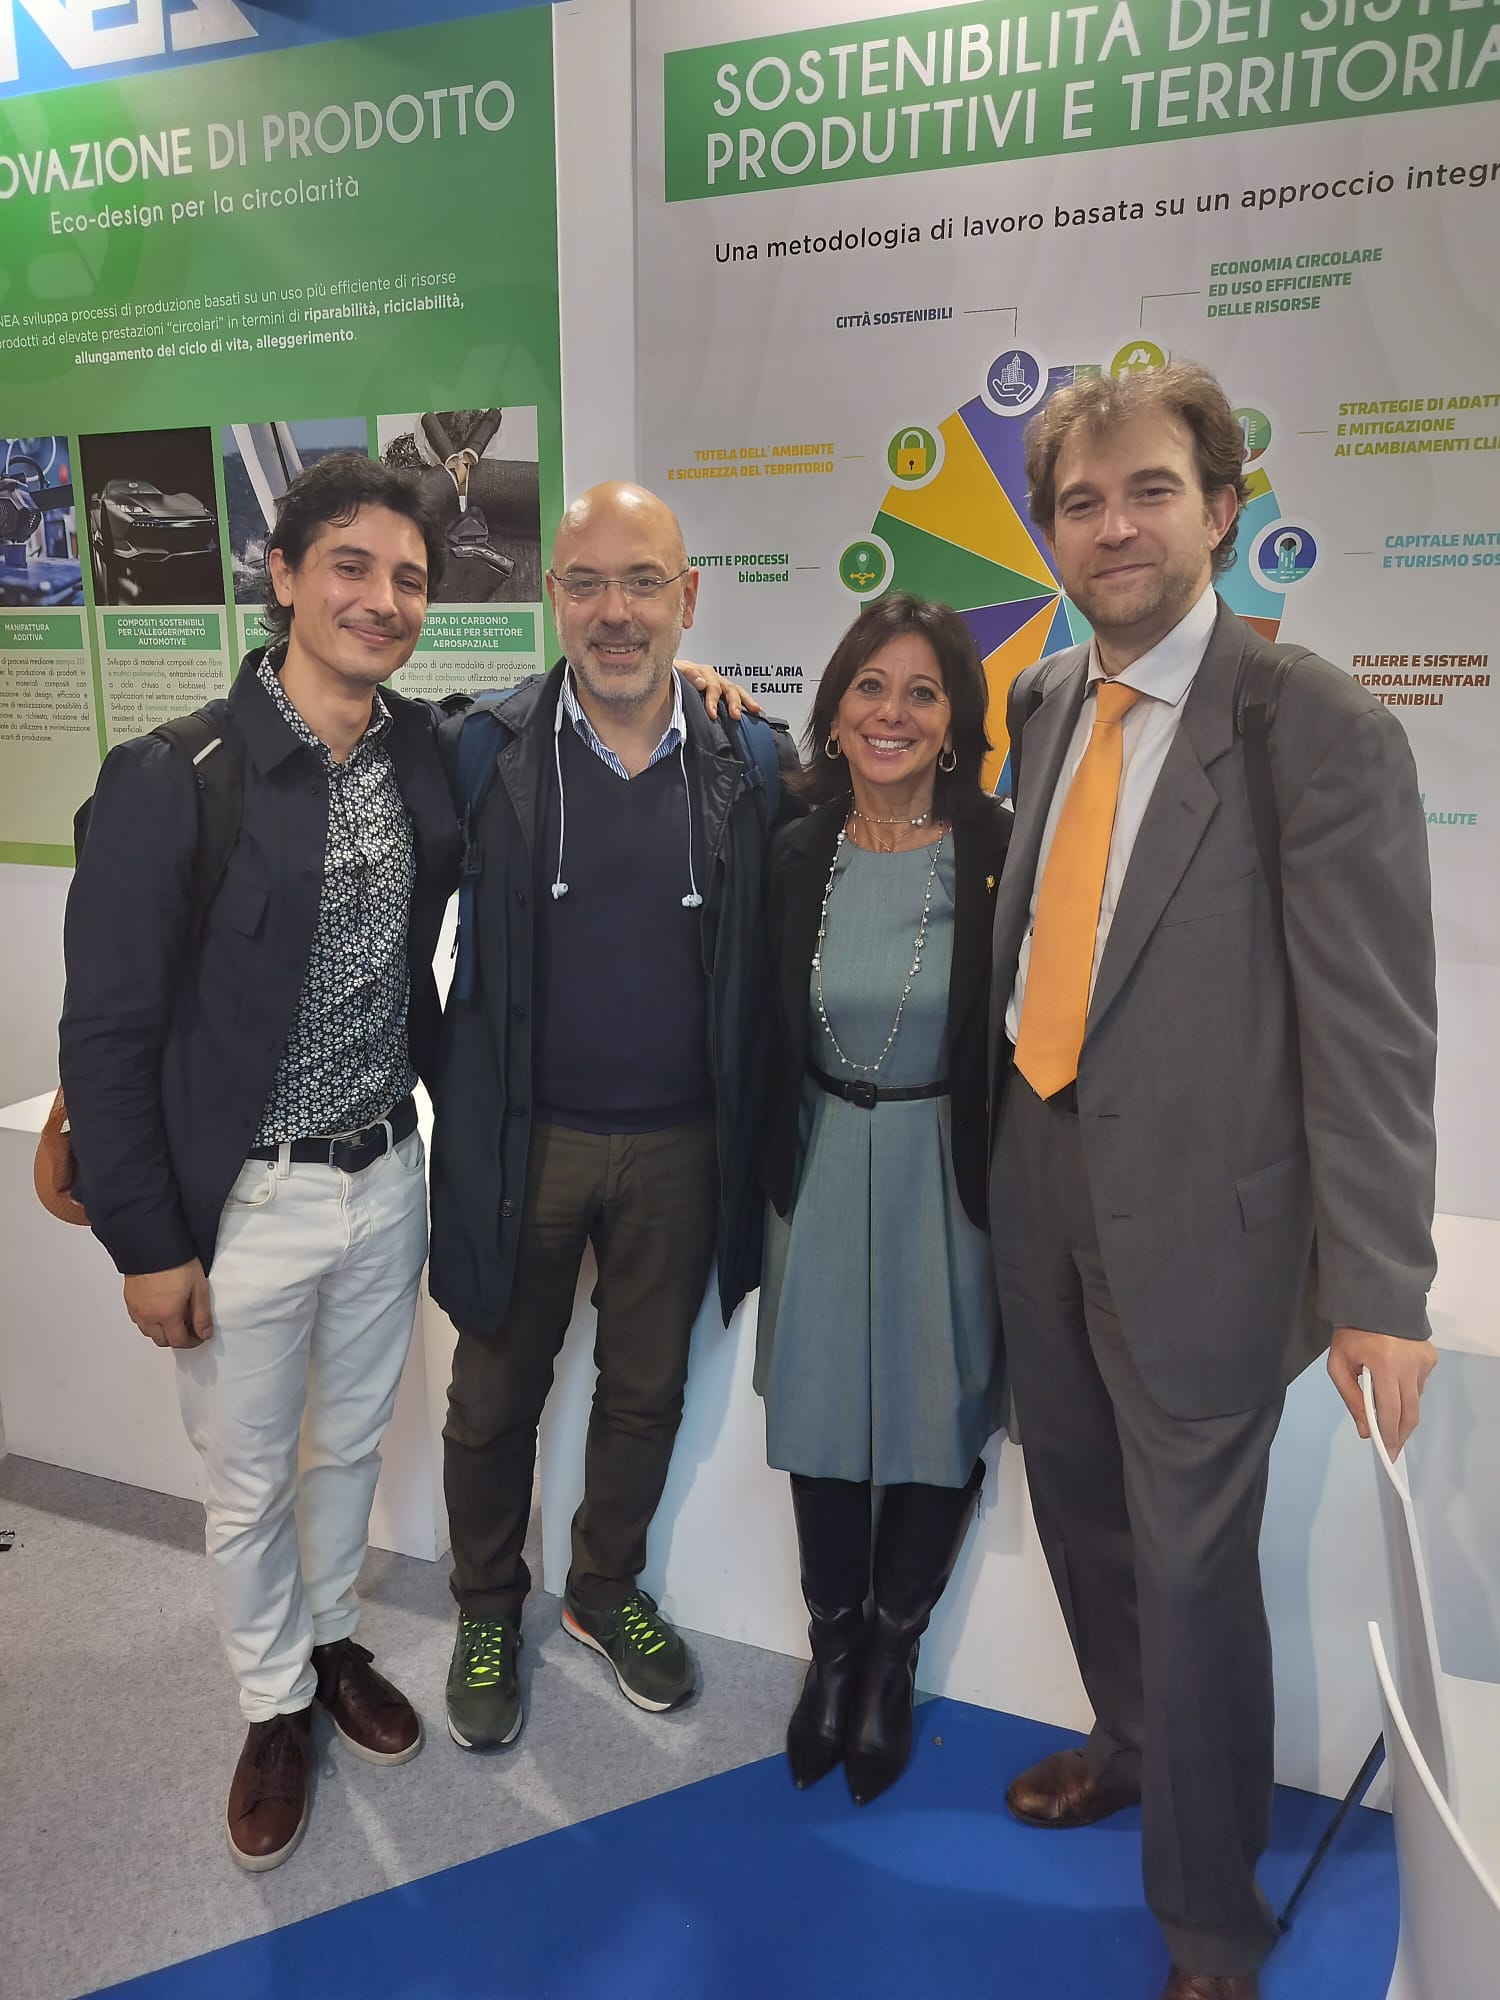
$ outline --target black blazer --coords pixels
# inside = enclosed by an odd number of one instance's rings
[[[846,809],[834,803],[786,826],[774,838],[768,867],[767,922],[775,1014],[772,1075],[761,1153],[762,1184],[780,1215],[788,1214],[798,1166],[798,1117],[806,1062],[809,979],[823,893]],[[965,1212],[977,1227],[987,1228],[987,1052],[993,903],[1012,826],[1011,811],[982,793],[953,828],[956,875],[955,928],[948,1011],[954,1173]]]

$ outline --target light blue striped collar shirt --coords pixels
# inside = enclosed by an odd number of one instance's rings
[[[562,684],[562,699],[564,711],[577,734],[611,771],[628,782],[629,774],[616,754],[600,739],[578,701],[573,681],[573,672],[569,666]],[[673,703],[668,726],[643,770],[649,770],[666,758],[675,755],[686,739],[686,730],[681,677],[674,669],[672,673]]]

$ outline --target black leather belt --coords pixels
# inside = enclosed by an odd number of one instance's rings
[[[946,1080],[920,1086],[906,1087],[877,1086],[863,1079],[855,1080],[837,1079],[809,1063],[805,1071],[823,1090],[865,1109],[871,1109],[881,1102],[912,1101],[947,1096],[950,1092],[950,1083]]]
[[[292,1162],[325,1164],[349,1173],[359,1173],[392,1150],[417,1128],[417,1114],[413,1097],[409,1094],[389,1115],[387,1119],[342,1136],[309,1138],[290,1142],[289,1157]],[[275,1162],[282,1154],[278,1144],[251,1148],[247,1158]]]

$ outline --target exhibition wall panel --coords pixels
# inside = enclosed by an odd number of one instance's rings
[[[0,862],[69,864],[72,814],[110,745],[224,690],[243,649],[257,640],[262,546],[277,497],[297,470],[331,451],[357,451],[412,469],[444,510],[449,571],[399,686],[422,694],[508,683],[536,670],[549,646],[541,585],[541,522],[561,505],[551,10],[430,7],[420,28],[395,27],[404,10],[329,0],[295,25],[258,8],[210,10],[243,19],[243,29],[213,61],[144,54],[108,65],[108,77],[0,99],[0,197],[7,250],[0,318]],[[34,24],[0,68],[51,75]],[[336,64],[307,45],[339,34]],[[170,15],[170,35],[182,44],[185,16]]]
[[[823,660],[861,605],[892,586],[948,600],[966,612],[991,682],[992,779],[1004,771],[1004,692],[1021,667],[1087,634],[1027,513],[1021,444],[1027,416],[1065,381],[1188,357],[1209,365],[1227,386],[1245,431],[1251,494],[1223,595],[1257,630],[1311,647],[1362,681],[1407,727],[1427,798],[1441,970],[1440,1209],[1500,1216],[1500,1165],[1491,1130],[1500,1069],[1491,1023],[1500,1000],[1500,820],[1490,808],[1500,756],[1500,367],[1499,161],[1500,27],[1489,8],[1337,5],[1060,8],[1041,0],[920,6],[882,0],[664,0],[637,9],[640,476],[679,505],[703,580],[694,645],[735,667],[771,708],[803,723]]]
[[[561,503],[551,9],[430,0],[417,27],[399,0],[318,0],[293,12],[250,4],[164,10],[157,0],[120,25],[98,10],[0,7],[0,847],[0,933],[6,941],[0,1104],[29,1096],[53,1078],[72,816],[110,743],[225,690],[242,648],[258,638],[256,570],[270,507],[295,468],[332,449],[357,449],[416,466],[443,501],[456,535],[449,579],[401,685],[419,693],[512,682],[543,661],[550,643],[540,584],[542,526]],[[463,510],[444,459],[478,446]]]

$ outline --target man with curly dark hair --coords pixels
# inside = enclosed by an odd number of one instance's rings
[[[268,645],[249,653],[228,697],[200,711],[205,742],[192,761],[159,734],[120,744],[104,762],[68,906],[60,1064],[87,1217],[123,1276],[126,1311],[148,1340],[172,1351],[185,1426],[202,1462],[207,1541],[220,1629],[248,1728],[225,1813],[230,1855],[247,1871],[274,1868],[297,1847],[308,1819],[312,1705],[323,1706],[347,1750],[378,1765],[404,1762],[421,1748],[419,1716],[353,1638],[379,1451],[407,1351],[427,1239],[423,1149],[411,1090],[429,1070],[440,1022],[431,962],[460,844],[435,738],[436,712],[383,686],[412,654],[444,555],[443,540],[420,495],[400,475],[357,454],[332,454],[301,474],[284,493],[266,550]],[[230,797],[237,822],[216,884],[198,880],[210,799]]]

